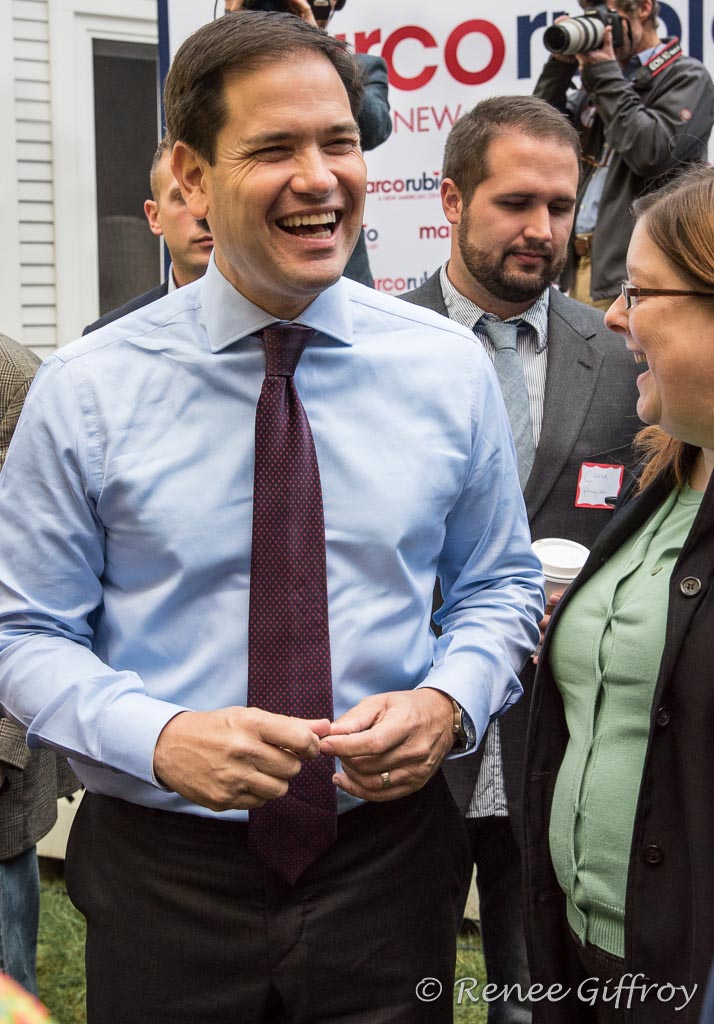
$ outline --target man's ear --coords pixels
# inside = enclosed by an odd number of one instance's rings
[[[146,200],[144,204],[144,210],[151,232],[158,236],[162,235],[163,231],[158,219],[159,211],[159,202],[153,200]]]
[[[181,142],[176,142],[173,148],[171,160],[171,170],[180,188],[187,207],[192,216],[198,220],[205,219],[208,212],[208,202],[206,194],[204,172],[208,162],[189,146]]]
[[[441,200],[444,213],[448,221],[453,225],[459,224],[461,219],[463,208],[463,200],[461,192],[459,188],[453,180],[449,178],[444,178],[440,187]]]

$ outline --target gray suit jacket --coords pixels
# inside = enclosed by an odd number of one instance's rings
[[[610,510],[580,509],[574,505],[578,475],[583,461],[626,465],[626,475],[632,463],[631,439],[642,425],[636,415],[636,365],[621,339],[605,328],[602,313],[570,299],[551,288],[548,327],[548,358],[542,431],[531,475],[523,492],[533,539],[561,536],[589,546],[611,518]],[[501,718],[501,742],[509,810],[517,837],[520,830],[523,758],[534,668],[529,660],[520,676],[525,696]],[[446,763],[444,769],[455,800],[466,811],[480,768],[482,744],[477,754]],[[448,316],[438,272],[421,287],[401,297],[408,301],[427,307]]]
[[[30,751],[26,745],[24,732],[8,719],[0,717],[0,761],[5,764],[8,783],[0,793],[0,860],[6,860],[28,849],[50,830],[57,817],[57,798],[79,789],[79,782],[69,768],[66,760],[45,749]],[[28,390],[40,361],[30,350],[0,334],[0,468],[3,463]]]

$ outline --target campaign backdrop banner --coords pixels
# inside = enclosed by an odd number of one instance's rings
[[[382,146],[366,154],[369,181],[364,220],[368,251],[377,289],[396,294],[420,285],[448,256],[450,229],[442,213],[439,191],[444,142],[457,118],[487,96],[531,93],[547,55],[542,34],[558,15],[582,13],[576,0],[549,3],[536,0],[502,0],[497,5],[478,0],[418,0],[348,0],[343,10],[335,14],[329,26],[331,34],[346,39],[357,52],[381,55],[388,65],[393,126],[392,136]],[[714,68],[714,0],[675,0],[661,4],[660,34],[679,37],[686,52]],[[159,0],[160,55],[162,79],[180,42],[202,24],[223,13],[223,0]]]

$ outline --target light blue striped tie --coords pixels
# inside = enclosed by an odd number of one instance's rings
[[[531,471],[535,456],[535,449],[529,409],[528,395],[523,366],[517,351],[517,334],[520,321],[503,322],[482,317],[476,326],[488,336],[495,348],[494,365],[500,384],[513,435],[517,455],[520,486],[524,489]]]

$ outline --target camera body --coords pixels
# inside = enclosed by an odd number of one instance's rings
[[[601,48],[606,27],[613,27],[613,45],[616,49],[624,44],[625,19],[619,14],[609,9],[606,3],[595,3],[584,11],[582,15],[571,17],[549,27],[544,34],[544,44],[551,53],[567,56],[572,56]]]
[[[244,0],[243,10],[292,13],[289,0]],[[326,22],[331,13],[330,0],[308,0],[316,20]],[[334,9],[339,10],[344,7],[346,0],[337,0]]]

